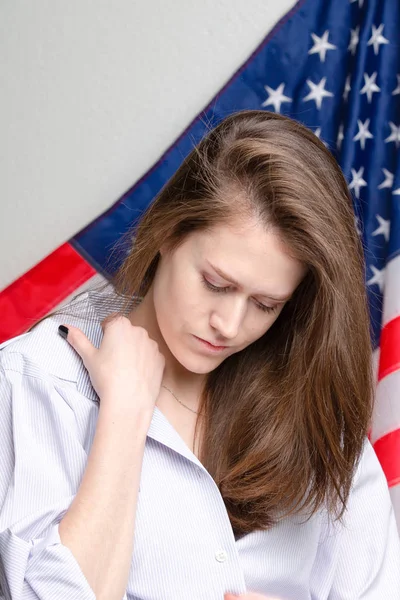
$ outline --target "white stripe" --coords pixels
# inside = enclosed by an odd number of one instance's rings
[[[373,380],[377,385],[378,373],[379,365],[380,353],[380,349],[379,347],[373,351],[372,359],[373,371]]]
[[[392,502],[396,520],[397,518],[397,526],[399,535],[400,537],[400,482],[397,486],[393,486],[389,489]]]
[[[382,327],[390,321],[400,315],[400,255],[399,255],[387,263],[385,271],[385,278],[384,299],[383,308]]]
[[[398,370],[385,377],[377,384],[375,396],[373,415],[372,419],[371,442],[373,443],[381,437],[395,430],[400,428],[400,371]]]

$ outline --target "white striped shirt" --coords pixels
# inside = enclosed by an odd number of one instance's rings
[[[252,591],[289,600],[400,600],[400,545],[385,477],[368,440],[355,476],[344,525],[333,524],[322,510],[305,522],[301,516],[287,518],[268,531],[257,531],[235,540],[224,502],[213,479],[156,405],[146,440],[135,524],[134,547],[125,600],[222,600],[225,592],[238,594]],[[80,485],[94,436],[98,414],[98,399],[81,360],[57,330],[60,323],[74,324],[82,328],[97,348],[102,336],[99,319],[91,321],[57,315],[44,321],[31,332],[2,344],[0,355],[0,598],[8,600],[95,600],[95,596],[70,550],[62,544],[58,532],[58,525],[68,509]]]

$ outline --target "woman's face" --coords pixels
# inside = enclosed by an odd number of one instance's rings
[[[178,249],[170,254],[161,248],[161,257],[152,288],[154,310],[159,330],[170,352],[183,367],[192,373],[205,374],[213,370],[229,356],[243,349],[262,336],[272,325],[306,273],[305,266],[288,255],[287,249],[272,230],[267,231],[256,221],[231,225],[218,226],[210,232],[196,232],[190,235]],[[198,339],[199,338],[224,349],[214,350]]]

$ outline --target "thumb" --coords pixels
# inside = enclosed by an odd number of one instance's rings
[[[82,359],[85,367],[87,367],[97,350],[86,336],[80,329],[70,325],[60,325],[58,329],[60,335],[69,342],[69,343]]]

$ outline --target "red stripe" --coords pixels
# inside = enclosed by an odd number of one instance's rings
[[[382,329],[380,343],[380,352],[378,376],[378,381],[398,369],[400,369],[400,315],[387,323]]]
[[[384,436],[376,441],[373,446],[385,474],[390,488],[400,483],[400,429],[398,429]]]
[[[30,327],[49,312],[90,278],[96,274],[95,270],[75,251],[69,243],[65,243],[18,279],[0,293],[0,315],[4,315],[0,322],[0,342],[25,332]]]

